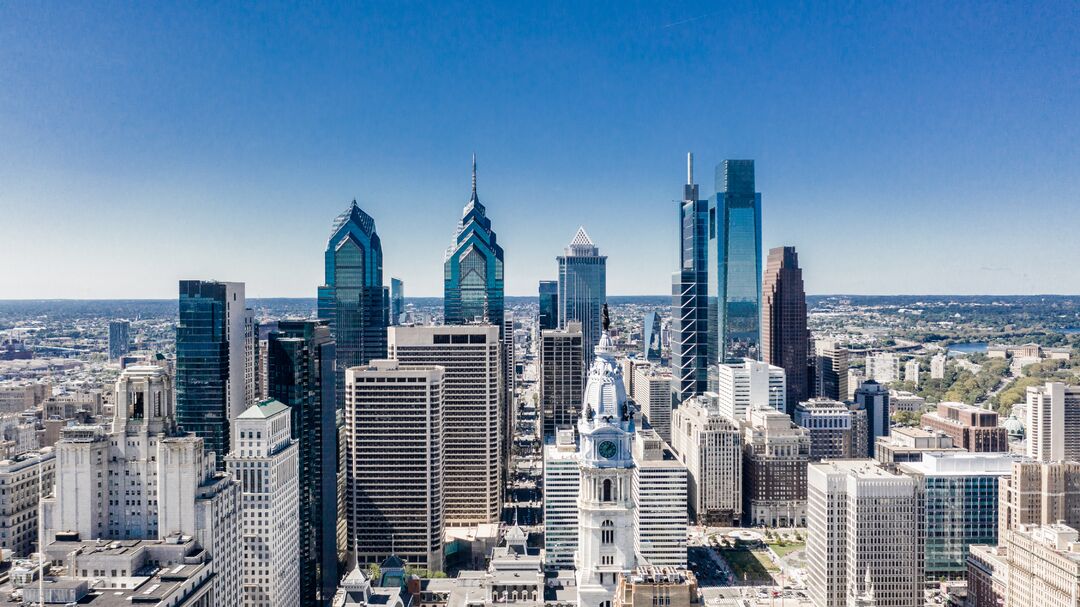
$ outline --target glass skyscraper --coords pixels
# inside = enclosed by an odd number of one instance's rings
[[[683,201],[679,203],[678,212],[680,241],[679,268],[672,276],[671,350],[672,354],[672,406],[677,407],[690,398],[707,390],[709,357],[708,252],[709,201],[700,199],[698,187],[693,178],[693,154],[687,154],[687,182],[684,188]]]
[[[559,290],[557,281],[539,281],[539,325],[541,330],[554,329],[558,327],[558,292]]]
[[[478,199],[476,184],[476,164],[474,155],[473,160],[471,198],[464,208],[462,217],[453,240],[444,257],[444,309],[445,325],[457,325],[479,320],[503,328],[504,302],[504,251],[498,244],[485,208]]]
[[[391,300],[390,321],[390,325],[399,325],[403,322],[404,308],[404,282],[400,279],[396,277],[391,277],[390,296]]]
[[[743,358],[760,359],[759,334],[762,281],[761,216],[761,195],[755,191],[754,162],[750,160],[725,160],[716,169],[716,194],[710,202],[708,212],[708,245],[707,250],[710,365]]]
[[[654,311],[646,314],[643,323],[643,330],[642,341],[643,357],[648,361],[661,361],[661,321],[659,313]]]
[[[559,274],[558,288],[559,328],[565,329],[570,321],[581,321],[584,343],[584,358],[590,365],[593,358],[593,353],[602,333],[602,308],[606,301],[606,256],[599,255],[599,250],[593,243],[583,227],[579,228],[573,239],[565,249],[563,256],[558,256]]]
[[[385,358],[387,354],[387,328],[389,320],[389,294],[383,284],[382,250],[374,219],[360,209],[355,201],[334,221],[325,252],[325,285],[318,287],[318,317],[329,321],[331,333],[335,340],[337,357],[336,382],[337,408],[343,408],[345,369],[365,364],[371,360]]]
[[[340,419],[337,413],[335,387],[335,345],[326,320],[281,320],[267,338],[267,381],[269,396],[290,407],[292,436],[299,441],[299,465],[300,605],[307,607],[326,604],[336,591],[338,566],[346,546],[345,519],[339,514],[338,478],[345,476],[339,452]]]
[[[115,361],[130,351],[130,323],[126,320],[109,321],[109,338],[108,347],[110,360]]]

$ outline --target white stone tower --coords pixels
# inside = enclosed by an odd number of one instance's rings
[[[634,437],[634,409],[627,403],[620,365],[616,363],[608,330],[609,324],[606,304],[603,311],[603,335],[595,351],[595,359],[590,370],[583,401],[583,413],[578,422],[581,475],[579,497],[578,549],[575,557],[579,607],[611,607],[619,576],[632,570],[636,564],[635,553],[632,488],[633,467],[632,448]]]

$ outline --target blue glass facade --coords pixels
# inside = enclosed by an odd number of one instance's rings
[[[708,282],[709,364],[713,365],[745,357],[760,359],[759,339],[762,268],[761,227],[761,195],[755,191],[754,164],[753,160],[725,160],[716,170],[717,193],[710,202],[708,212],[707,278]]]
[[[193,433],[203,439],[205,450],[218,453],[218,463],[223,466],[223,458],[230,448],[228,403],[230,364],[227,287],[225,283],[183,279],[179,284],[179,322],[176,332],[176,376],[175,383],[177,423],[184,431]]]
[[[337,359],[336,378],[337,408],[343,408],[345,370],[350,367],[366,364],[373,359],[385,358],[387,353],[387,328],[389,321],[389,293],[383,285],[381,242],[375,228],[375,221],[353,201],[349,208],[335,219],[325,253],[325,285],[318,287],[318,318],[328,320],[331,334],[335,338]]]
[[[450,325],[462,324],[479,320],[498,326],[503,330],[504,305],[504,254],[491,227],[491,222],[478,198],[476,188],[476,166],[474,157],[472,195],[464,210],[454,238],[444,257],[444,323]]]
[[[305,607],[326,604],[319,597],[331,598],[336,590],[340,560],[347,542],[338,536],[343,520],[338,513],[338,477],[344,473],[339,454],[335,383],[335,344],[326,321],[300,321],[282,320],[267,338],[267,371],[269,396],[291,407],[292,437],[299,441],[299,466],[300,604]]]
[[[923,479],[923,490],[925,497],[926,534],[925,547],[925,571],[928,579],[961,577],[965,574],[969,546],[973,544],[996,545],[998,537],[998,476],[987,475],[983,476],[956,475],[952,476],[928,476]]]
[[[109,340],[108,345],[109,359],[113,361],[118,360],[130,351],[130,325],[129,321],[123,320],[109,321]]]
[[[392,276],[390,290],[391,305],[390,316],[390,324],[395,325],[399,325],[403,322],[404,308],[404,284],[402,280]]]
[[[539,325],[541,330],[558,328],[558,281],[539,281]]]
[[[599,250],[592,242],[583,228],[579,228],[574,238],[565,250],[565,255],[557,257],[559,268],[558,294],[559,316],[559,328],[565,329],[569,321],[578,321],[582,323],[584,360],[592,362],[594,350],[602,334],[602,309],[606,301],[606,256],[599,255]]]
[[[643,356],[645,360],[659,362],[661,361],[661,321],[659,313],[652,312],[645,315],[643,323],[642,346]]]
[[[709,201],[699,199],[698,185],[693,183],[692,155],[688,155],[688,179],[684,189],[683,200],[678,207],[679,237],[679,269],[672,276],[671,351],[672,382],[672,406],[677,407],[690,398],[707,390],[707,372],[709,363],[708,250]]]

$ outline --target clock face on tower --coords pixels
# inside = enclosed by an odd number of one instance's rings
[[[605,459],[611,459],[617,454],[617,447],[615,443],[606,439],[598,445],[598,454]]]

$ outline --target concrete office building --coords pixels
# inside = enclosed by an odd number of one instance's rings
[[[585,378],[584,339],[580,323],[572,322],[562,329],[545,330],[541,331],[540,356],[540,411],[542,416],[543,436],[545,440],[552,440],[558,430],[568,428],[573,429],[580,414]]]
[[[654,430],[639,430],[637,438],[633,444],[633,455],[634,465],[632,483],[633,501],[635,505],[633,518],[638,566],[647,564],[659,567],[672,567],[683,569],[687,568],[687,468],[679,460],[668,444]],[[663,395],[665,403],[669,402],[669,392]]]
[[[1061,523],[1074,527],[1080,527],[1080,462],[1052,462],[1018,461],[1012,464],[1011,474],[1001,479],[999,486],[999,528],[1002,532],[1025,525],[1043,525]]]
[[[1008,452],[1008,437],[1006,428],[998,426],[998,416],[996,412],[977,406],[951,402],[938,403],[936,412],[923,414],[921,418],[921,426],[941,431],[951,436],[955,444],[972,452]]]
[[[745,359],[740,362],[721,364],[715,368],[717,381],[717,401],[720,413],[737,422],[745,421],[747,409],[755,405],[766,405],[786,413],[786,382],[784,369],[767,363]]]
[[[11,551],[12,556],[27,556],[36,551],[38,546],[39,518],[38,512],[40,495],[51,493],[55,479],[55,455],[52,448],[47,447],[40,450],[27,452],[13,458],[0,461],[0,548]]]
[[[900,359],[896,354],[889,352],[883,352],[878,354],[868,355],[865,360],[866,377],[880,384],[888,384],[896,381],[900,381],[901,377],[900,372]]]
[[[892,468],[899,464],[913,462],[921,462],[924,455],[935,455],[965,453],[965,449],[954,446],[952,437],[940,431],[929,430],[913,427],[898,427],[893,429],[888,436],[879,437],[876,442],[874,459],[887,467]]]
[[[1027,456],[1040,461],[1080,461],[1080,386],[1070,386],[1060,382],[1047,382],[1046,385],[1027,388],[1027,420],[1025,425],[1027,440]]]
[[[687,468],[688,477],[687,498],[691,517],[699,523],[738,525],[742,517],[742,491],[743,459],[740,426],[736,421],[721,413],[716,394],[707,392],[685,402],[674,411],[672,421],[672,445],[680,460]]]
[[[435,571],[443,570],[445,487],[445,437],[448,390],[443,367],[432,365],[406,365],[395,360],[376,360],[364,366],[353,367],[346,371],[346,404],[345,417],[348,525],[358,563],[377,564],[392,556],[403,558],[413,565]]]
[[[848,371],[849,357],[847,349],[839,345],[834,341],[816,341],[815,346],[814,368],[815,374],[815,389],[814,393],[816,397],[842,401],[848,399]]]
[[[809,464],[807,508],[807,590],[815,607],[849,607],[857,597],[873,596],[872,605],[887,605],[899,607],[922,607],[924,578],[924,531],[915,479],[889,472],[871,460],[847,460]]]
[[[577,503],[580,481],[580,471],[574,429],[558,430],[554,443],[544,446],[543,492],[545,556],[544,567],[549,570],[562,569],[573,569],[578,539],[578,518]]]
[[[852,457],[853,449],[853,435],[852,412],[842,402],[816,398],[800,404],[796,407],[793,418],[796,424],[808,430],[810,437],[810,458],[815,461],[823,459],[843,459]]]
[[[242,606],[247,607],[296,606],[300,604],[299,569],[297,565],[300,556],[299,513],[299,441],[291,437],[290,408],[275,400],[269,399],[250,407],[234,420],[233,448],[226,460],[227,469],[241,484],[242,516]]]
[[[393,327],[389,329],[388,356],[404,365],[442,366],[445,395],[443,418],[445,515],[446,526],[465,526],[497,522],[501,513],[502,479],[502,433],[503,372],[500,353],[500,327],[491,325],[465,325],[459,326]]]
[[[748,419],[743,425],[743,511],[748,524],[777,527],[805,525],[806,507],[806,472],[810,457],[810,434],[808,430],[793,423],[788,415],[768,407],[758,406],[750,409]]]
[[[633,399],[650,426],[664,441],[671,441],[671,388],[672,374],[669,368],[638,364],[633,366],[634,378],[631,392]]]

